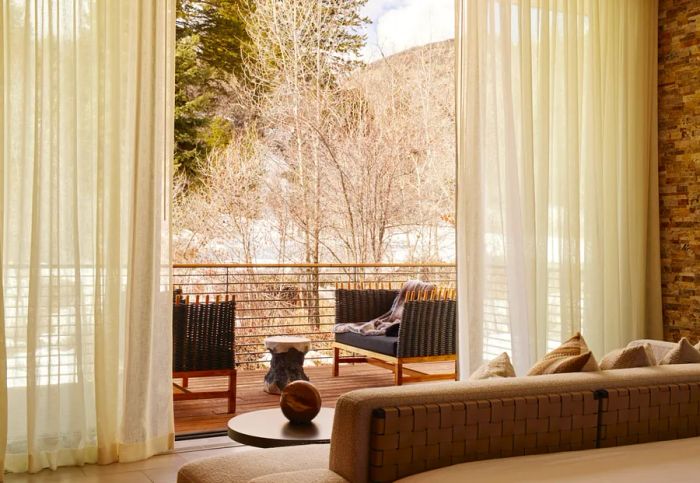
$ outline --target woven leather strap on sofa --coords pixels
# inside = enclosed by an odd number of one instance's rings
[[[429,470],[464,462],[530,454],[536,454],[602,447],[607,447],[700,436],[700,382],[606,389],[579,392],[435,404],[424,404],[383,408],[373,411],[370,444],[369,479],[374,482],[385,482]]]
[[[596,446],[599,403],[592,392],[578,392],[528,397],[507,398],[444,404],[428,404],[383,408],[373,413],[370,443],[370,480],[377,482],[391,481],[409,475],[462,462],[520,455],[592,448]]]
[[[552,410],[551,395],[566,398],[568,394],[580,393],[587,394],[588,408],[599,412],[597,425],[600,445],[622,444],[635,439],[629,434],[620,434],[631,414],[619,410],[635,408],[613,400],[614,391],[632,391],[661,386],[669,388],[669,405],[677,405],[678,419],[674,409],[668,408],[668,427],[676,428],[668,432],[664,422],[653,422],[661,419],[666,410],[659,408],[659,419],[650,418],[648,423],[650,436],[644,436],[638,426],[628,424],[626,430],[638,433],[640,441],[666,439],[675,435],[694,436],[677,425],[687,423],[688,428],[697,428],[700,417],[694,411],[700,377],[700,364],[685,364],[593,372],[444,383],[356,390],[343,395],[337,400],[329,463],[331,469],[349,481],[366,483],[376,476],[377,480],[391,479],[393,474],[408,474],[407,465],[413,464],[416,472],[421,467],[420,456],[421,451],[433,451],[433,457],[426,459],[425,467],[441,465],[448,460],[434,457],[435,448],[423,450],[408,437],[398,437],[398,446],[380,447],[376,437],[382,434],[375,420],[382,414],[376,410],[383,409],[387,415],[390,409],[422,407],[437,405],[440,414],[447,414],[447,406],[452,410],[454,404],[465,405],[465,422],[474,409],[473,403],[486,402],[496,408],[508,399],[537,400],[538,421]],[[440,432],[441,436],[449,439],[437,444],[437,449],[445,448],[450,441],[458,441],[460,415],[451,417],[451,436],[446,436],[447,431]],[[450,461],[466,461],[471,447],[476,443],[465,440],[465,455],[463,459],[458,452],[450,457]],[[550,433],[533,421],[525,425],[527,435],[532,429],[536,435]],[[604,414],[618,410],[618,417],[614,423],[605,419]],[[556,437],[550,436],[550,442],[535,447],[551,449],[547,445],[554,445]],[[407,461],[406,444],[417,450]],[[615,436],[606,429],[606,424],[617,425]],[[557,450],[565,449],[566,439],[560,437]],[[376,467],[397,466],[382,473]],[[534,438],[539,443],[548,437],[541,435]],[[483,451],[477,455],[482,459],[490,453]],[[406,426],[399,426],[399,433],[406,432]],[[438,429],[445,430],[441,417]],[[433,431],[436,423],[433,415],[431,422]],[[418,421],[412,428],[420,428],[422,423]],[[492,446],[503,454],[502,446]],[[486,429],[482,421],[482,436]],[[491,439],[489,435],[489,451],[491,451]],[[389,426],[389,432],[397,432]],[[596,393],[601,398],[595,401]],[[507,431],[500,436],[509,436]],[[534,448],[526,447],[529,453]],[[586,444],[591,445],[589,436]],[[540,418],[540,404],[543,412]],[[640,417],[645,410],[640,409]],[[497,413],[493,423],[497,423]],[[488,428],[498,429],[497,425]],[[613,442],[610,438],[619,438]]]
[[[700,383],[662,385],[612,389],[607,391],[607,398],[602,400],[600,435],[600,447],[607,447],[700,436]]]

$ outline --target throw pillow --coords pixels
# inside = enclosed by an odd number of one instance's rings
[[[658,365],[658,361],[662,360],[668,351],[674,348],[677,344],[676,342],[672,342],[650,339],[640,339],[636,340],[632,340],[626,347],[632,347],[647,344],[649,344]]]
[[[700,351],[691,345],[687,338],[683,337],[674,348],[669,351],[659,363],[659,365],[676,364],[700,363]]]
[[[478,380],[494,378],[516,377],[515,371],[512,365],[509,357],[507,353],[504,352],[492,360],[481,365],[469,378],[471,380]]]
[[[543,359],[536,363],[529,371],[527,375],[539,375],[574,372],[584,372],[599,371],[599,366],[580,333],[577,333],[557,348],[545,355]]]
[[[636,346],[623,348],[612,351],[605,356],[600,363],[600,370],[621,369],[654,366],[656,365],[656,359],[650,344]]]

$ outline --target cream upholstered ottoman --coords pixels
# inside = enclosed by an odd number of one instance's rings
[[[245,451],[236,454],[206,458],[186,464],[178,472],[177,483],[263,483],[268,482],[347,483],[347,481],[329,469],[329,444],[319,444]]]

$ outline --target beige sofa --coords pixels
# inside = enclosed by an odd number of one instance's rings
[[[178,474],[178,483],[289,482],[379,482],[400,480],[421,481],[422,473],[440,468],[441,478],[463,471],[468,473],[473,460],[488,467],[488,460],[516,456],[581,451],[603,457],[606,450],[595,449],[700,436],[700,364],[682,365],[480,381],[440,383],[353,391],[342,396],[337,403],[331,444],[247,451],[237,455],[200,460],[184,466]],[[435,481],[435,473],[425,473],[432,475],[427,481]]]

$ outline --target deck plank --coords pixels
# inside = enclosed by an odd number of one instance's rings
[[[305,372],[320,391],[324,407],[334,407],[339,396],[354,389],[383,387],[393,385],[393,374],[389,371],[366,364],[342,365],[339,378],[332,377],[332,368],[328,366],[308,367]],[[226,424],[233,415],[226,412],[227,404],[225,399],[174,401],[175,422],[175,429],[177,434],[199,431],[221,430],[226,428]],[[267,394],[262,389],[265,370],[239,370],[237,389],[237,414],[263,409],[278,407],[280,396]],[[190,379],[188,388],[194,391],[221,390],[226,389],[227,377],[212,377],[210,378]],[[450,363],[434,363],[417,366],[431,373],[450,372],[454,366]]]

